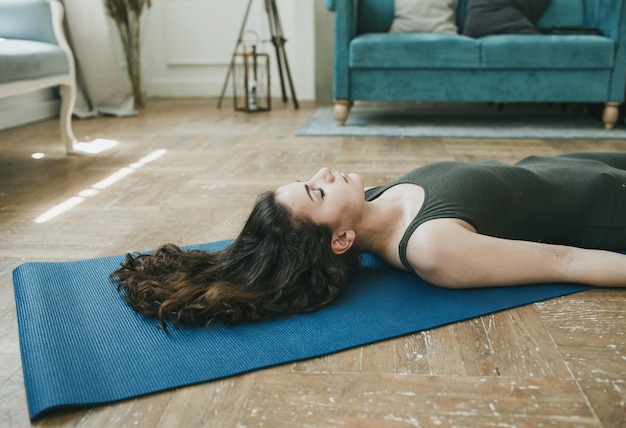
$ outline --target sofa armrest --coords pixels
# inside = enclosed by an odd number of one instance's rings
[[[5,38],[29,40],[57,44],[52,22],[50,0],[4,0],[0,2],[0,37]]]
[[[587,0],[585,6],[585,26],[591,28],[597,28],[601,30],[602,34],[616,42],[615,62],[612,74],[611,83],[608,97],[610,101],[623,101],[626,87],[626,6],[623,0],[599,0],[591,2]]]
[[[358,6],[359,0],[325,0],[328,9],[335,12],[335,42],[337,41],[337,37],[344,39],[348,42],[356,36],[358,12]]]
[[[68,58],[70,75],[73,82],[75,79],[75,71],[74,56],[71,48],[66,38],[63,24],[64,18],[64,5],[58,0],[51,0],[50,3],[53,32],[58,45],[66,54]]]
[[[8,81],[0,84],[0,97],[13,96],[54,86],[59,86],[61,96],[60,119],[61,135],[68,153],[75,153],[77,148],[77,140],[73,133],[71,120],[76,96],[75,66],[72,51],[65,37],[63,25],[63,5],[57,0],[1,0],[0,5],[0,37],[12,38],[9,42],[40,45],[53,50],[57,58],[62,58],[64,53],[67,60],[67,67],[60,67],[56,69],[47,68],[44,73],[13,81]],[[36,53],[22,55],[22,61],[25,56],[42,62],[50,58]],[[51,62],[47,63],[62,64],[58,61]],[[14,59],[21,59],[18,54]]]
[[[334,27],[334,66],[333,91],[335,99],[348,99],[349,93],[349,66],[348,66],[350,42],[356,35],[358,4],[358,0],[325,0],[327,7],[335,12]]]
[[[585,3],[585,21],[584,26],[588,28],[598,28],[606,36],[619,42],[621,30],[626,24],[623,20],[623,0],[601,0],[591,2],[588,0]]]

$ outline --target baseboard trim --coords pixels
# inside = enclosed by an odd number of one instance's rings
[[[60,99],[49,99],[51,100],[40,101],[23,105],[10,106],[0,109],[0,130],[5,130],[57,117],[59,116],[60,106]]]

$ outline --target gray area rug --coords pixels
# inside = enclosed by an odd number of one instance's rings
[[[613,130],[607,131],[600,120],[592,118],[582,106],[577,104],[560,105],[556,104],[528,103],[493,105],[481,103],[356,103],[351,110],[345,126],[337,126],[333,116],[333,107],[324,107],[317,109],[304,125],[296,132],[297,136],[355,136],[453,138],[560,139],[626,139],[626,126],[622,123],[617,124]]]

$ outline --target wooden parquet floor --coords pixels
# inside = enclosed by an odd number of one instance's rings
[[[152,99],[140,116],[129,118],[98,118],[74,122],[76,135],[83,141],[114,140],[120,144],[109,150],[92,156],[65,156],[55,119],[0,132],[0,427],[30,426],[22,375],[11,271],[24,261],[64,261],[152,249],[164,242],[191,244],[235,237],[257,194],[295,179],[307,178],[324,165],[338,170],[360,172],[368,185],[379,185],[419,165],[440,160],[474,161],[493,158],[510,163],[530,154],[545,155],[584,150],[626,150],[626,141],[497,140],[294,137],[295,133],[317,106],[305,102],[298,111],[277,102],[270,113],[248,114],[234,112],[229,105],[217,110],[215,99]],[[363,347],[328,356],[103,406],[54,413],[33,424],[44,427],[356,427],[626,427],[626,294],[621,290],[593,290]],[[53,216],[48,210],[70,199],[77,204]]]

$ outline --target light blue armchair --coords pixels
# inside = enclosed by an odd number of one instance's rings
[[[626,7],[623,0],[552,0],[539,22],[538,27],[582,27],[599,29],[603,35],[532,35],[522,34],[492,35],[476,39],[457,34],[433,33],[388,33],[394,19],[394,0],[324,0],[328,9],[335,12],[334,45],[334,114],[338,124],[344,125],[353,101],[461,101],[528,102],[566,102],[605,103],[603,120],[607,129],[613,128],[618,116],[618,105],[624,101],[626,77]],[[457,12],[457,26],[462,30],[468,0],[460,0]]]
[[[73,55],[63,32],[63,7],[58,0],[0,0],[0,98],[21,94],[53,86],[60,86],[61,102],[60,122],[61,134],[68,153],[74,153],[76,145],[71,123],[76,94],[75,69]]]

